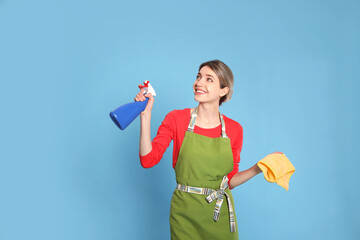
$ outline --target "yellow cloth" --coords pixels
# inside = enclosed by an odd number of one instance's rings
[[[291,162],[289,160],[285,155],[286,154],[273,153],[275,154],[270,154],[268,155],[257,163],[257,164],[264,174],[264,178],[269,182],[275,182],[279,185],[283,187],[288,191],[289,185],[289,181],[292,174],[294,173],[295,169]]]

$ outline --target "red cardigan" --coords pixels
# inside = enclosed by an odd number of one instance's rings
[[[152,151],[144,156],[139,155],[141,164],[144,168],[149,168],[159,163],[164,153],[172,140],[173,140],[173,168],[175,168],[180,148],[184,137],[187,130],[190,119],[190,108],[186,108],[181,110],[174,110],[168,113],[157,131],[157,135],[152,142]],[[234,163],[234,168],[228,175],[229,180],[239,171],[240,153],[242,148],[243,138],[243,128],[239,123],[223,115],[227,135],[230,139]],[[195,125],[194,129],[194,133],[214,138],[221,136],[221,124],[214,128],[207,129],[199,127]]]

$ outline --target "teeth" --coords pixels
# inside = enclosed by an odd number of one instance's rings
[[[197,90],[197,92],[201,93],[205,93],[205,91]]]

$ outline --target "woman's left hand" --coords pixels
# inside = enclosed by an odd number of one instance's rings
[[[269,153],[272,154],[284,154],[281,152],[275,151],[277,152]]]

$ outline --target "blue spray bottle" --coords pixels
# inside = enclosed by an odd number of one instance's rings
[[[142,111],[144,111],[146,106],[149,99],[147,97],[146,100],[142,102],[138,101],[133,102],[125,104],[119,107],[112,111],[109,115],[110,117],[116,125],[117,126],[122,130],[124,130],[131,122],[135,120]],[[154,96],[156,96],[155,90],[153,88],[148,80],[146,80],[140,88],[144,89],[146,91],[142,94],[150,93]]]

